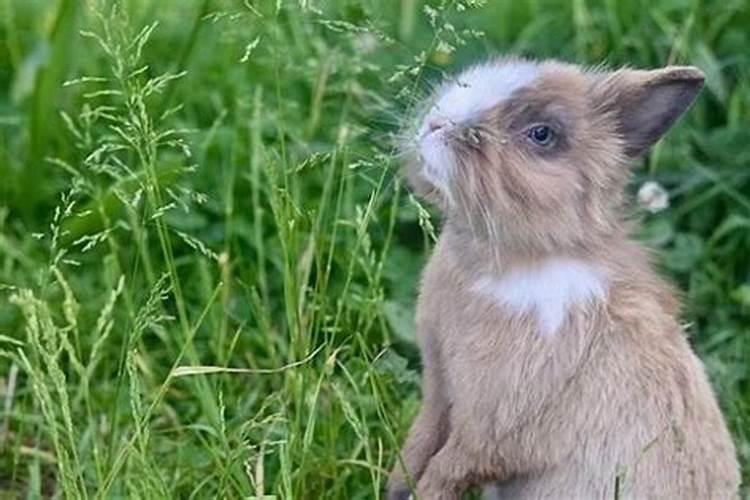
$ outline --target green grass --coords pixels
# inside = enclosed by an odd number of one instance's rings
[[[488,54],[505,51],[592,64],[647,66],[692,62],[708,73],[707,88],[685,121],[637,168],[633,186],[656,179],[670,191],[670,209],[644,217],[643,238],[660,250],[662,268],[685,291],[686,317],[695,346],[707,365],[736,440],[746,479],[750,477],[750,54],[750,6],[746,0],[464,1],[372,0],[233,0],[0,0],[0,498],[59,496],[74,498],[377,498],[418,404],[418,362],[412,320],[416,284],[439,221],[409,196],[399,176],[393,137],[439,75]]]

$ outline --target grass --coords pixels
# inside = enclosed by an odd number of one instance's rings
[[[72,498],[380,498],[388,470],[418,405],[418,362],[412,322],[415,287],[439,221],[402,186],[393,136],[439,75],[490,53],[512,52],[592,64],[651,66],[685,62],[699,65],[708,75],[707,88],[686,120],[637,168],[633,186],[655,179],[668,189],[672,206],[659,214],[644,214],[642,238],[661,251],[663,270],[683,288],[691,336],[710,373],[733,432],[747,479],[750,475],[750,223],[750,54],[750,6],[746,0],[573,1],[531,0],[514,2],[383,0],[350,1],[152,0],[0,0],[0,493],[0,498],[62,496]]]

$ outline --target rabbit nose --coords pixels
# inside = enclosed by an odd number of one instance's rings
[[[423,139],[429,136],[445,127],[446,122],[441,120],[435,119],[431,119],[424,123],[420,131],[419,136],[420,139]]]
[[[445,123],[442,121],[435,120],[431,120],[428,124],[428,128],[429,132],[434,132],[444,127]]]

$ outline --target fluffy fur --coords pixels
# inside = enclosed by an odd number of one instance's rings
[[[630,162],[656,141],[687,109],[702,86],[703,76],[696,68],[674,67],[656,70],[589,71],[554,61],[534,62],[506,58],[475,67],[439,89],[419,131],[407,173],[415,189],[444,209],[445,227],[423,276],[417,315],[419,344],[423,361],[423,404],[390,479],[389,499],[408,498],[413,483],[419,498],[455,500],[469,487],[483,484],[494,498],[735,498],[740,478],[733,445],[701,363],[692,353],[678,320],[678,305],[673,289],[653,272],[646,251],[629,238],[630,229],[623,217],[623,194]],[[542,145],[529,132],[541,125],[551,128],[554,140]]]

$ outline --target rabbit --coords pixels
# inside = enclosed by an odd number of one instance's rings
[[[443,228],[422,276],[417,309],[417,340],[422,360],[422,405],[388,481],[388,499],[456,500],[471,487],[482,487],[487,499],[600,499],[604,498],[713,499],[737,498],[740,480],[735,448],[701,362],[692,351],[679,321],[680,307],[675,290],[653,270],[650,252],[631,237],[634,224],[627,216],[625,192],[630,165],[653,145],[691,105],[705,82],[699,68],[671,66],[656,70],[585,68],[554,60],[535,61],[506,56],[470,67],[437,88],[408,148],[406,174],[413,190],[443,211]]]

